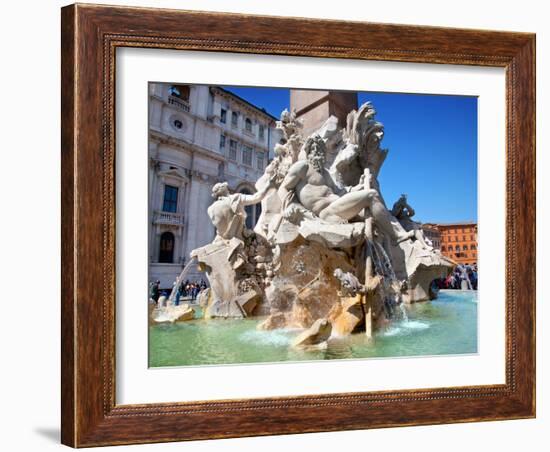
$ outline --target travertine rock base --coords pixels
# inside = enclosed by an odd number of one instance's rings
[[[316,242],[307,242],[301,238],[281,248],[280,259],[280,265],[266,292],[266,300],[270,308],[270,316],[277,316],[277,323],[285,327],[300,328],[309,328],[318,319],[327,317],[334,304],[339,302],[338,294],[340,283],[333,275],[334,268],[342,268],[349,272],[353,268],[351,260],[345,252],[328,248]],[[280,312],[285,314],[283,322]]]
[[[322,318],[315,321],[312,326],[302,333],[293,341],[292,345],[297,348],[305,348],[313,346],[317,346],[326,342],[330,337],[332,330],[331,324],[326,318]]]

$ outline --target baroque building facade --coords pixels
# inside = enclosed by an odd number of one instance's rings
[[[214,86],[149,83],[149,165],[148,184],[149,194],[148,211],[149,233],[148,241],[149,281],[160,280],[161,288],[169,289],[189,259],[189,253],[194,249],[211,242],[216,233],[207,214],[207,208],[213,202],[211,191],[214,184],[226,180],[231,191],[251,194],[256,191],[254,184],[263,173],[275,146],[280,141],[280,133],[275,127],[277,119],[259,107],[220,87]],[[247,227],[253,228],[261,213],[259,205],[247,207]],[[193,266],[189,272],[188,280],[202,279],[203,275]]]

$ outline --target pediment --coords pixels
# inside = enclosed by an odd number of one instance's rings
[[[180,180],[182,182],[188,182],[189,180],[188,176],[181,170],[177,169],[169,169],[167,170],[159,171],[157,176],[164,178],[168,178]]]

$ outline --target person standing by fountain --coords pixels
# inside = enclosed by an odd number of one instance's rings
[[[177,305],[178,307],[179,303],[181,296],[181,285],[177,285],[178,284],[175,281],[174,286],[176,286],[177,284],[176,292],[174,305],[175,304],[176,307]]]
[[[160,282],[161,281],[157,280],[151,285],[150,294],[150,298],[154,300],[155,304],[157,304],[160,296]]]
[[[478,282],[477,273],[472,267],[468,266],[467,271],[467,275],[469,279],[470,283],[471,286],[473,290],[477,290],[477,284]]]

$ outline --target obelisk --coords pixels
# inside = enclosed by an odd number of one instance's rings
[[[301,119],[304,125],[302,132],[304,136],[308,136],[317,129],[332,115],[338,119],[338,123],[340,127],[345,127],[348,113],[354,109],[358,108],[357,92],[343,91],[330,91],[290,89],[290,105],[291,111],[296,110],[297,118]]]

